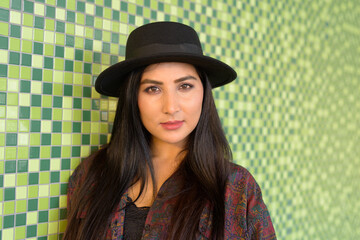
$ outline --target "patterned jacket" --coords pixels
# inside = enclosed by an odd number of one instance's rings
[[[225,239],[252,239],[262,239],[271,240],[276,239],[275,231],[273,227],[269,213],[262,199],[261,190],[252,175],[244,168],[235,164],[231,164],[231,173],[229,176],[225,196]],[[153,204],[150,209],[146,220],[142,238],[144,240],[151,240],[165,239],[171,218],[171,214],[174,203],[173,199],[170,200],[165,197],[173,195],[180,189],[180,173],[176,172],[162,185]],[[124,208],[130,199],[126,191],[120,201],[119,205],[112,214],[110,224],[107,233],[106,239],[115,239],[119,240],[123,239],[124,222],[125,212]],[[199,233],[196,239],[210,239],[212,214],[209,205],[203,209],[199,224]],[[68,188],[68,208],[71,204],[71,200],[72,194],[77,185],[79,178],[77,169],[70,178]]]

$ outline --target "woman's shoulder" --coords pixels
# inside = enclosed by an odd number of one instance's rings
[[[230,167],[229,181],[233,182],[234,181],[244,180],[251,181],[255,181],[254,177],[251,174],[246,168],[242,166],[232,162],[231,161],[229,169]]]
[[[244,167],[234,163],[230,163],[230,173],[228,178],[228,182],[227,189],[228,194],[236,195],[241,196],[241,195],[249,197],[251,196],[255,196],[257,198],[261,198],[261,192],[260,188],[252,174],[245,168]]]

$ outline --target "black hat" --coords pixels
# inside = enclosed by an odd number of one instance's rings
[[[191,64],[198,67],[206,72],[212,87],[218,87],[233,81],[237,75],[235,71],[228,65],[216,59],[204,55],[201,46],[198,35],[194,29],[184,24],[173,22],[156,22],[141,26],[132,31],[127,39],[125,60],[115,64],[104,70],[97,78],[95,84],[95,88],[99,93],[104,95],[118,97],[118,90],[125,76],[132,71],[140,67],[149,65],[154,63],[165,62],[182,62]]]

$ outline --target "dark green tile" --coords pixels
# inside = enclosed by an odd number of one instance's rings
[[[85,47],[84,45],[85,49],[86,50],[93,50],[93,40],[89,39],[85,39]],[[1,42],[1,36],[0,38],[0,44]]]
[[[90,143],[90,135],[88,134],[83,134],[82,137],[82,144],[85,145],[89,145]]]
[[[17,144],[17,133],[6,133],[6,146],[16,146]]]
[[[31,96],[31,106],[40,107],[41,105],[41,95],[38,95],[34,94],[32,95]]]
[[[9,55],[9,64],[13,64],[18,65],[20,64],[20,53],[16,52],[10,52]]]
[[[30,127],[30,131],[33,132],[40,132],[41,124],[39,120],[31,120]]]
[[[0,21],[9,22],[9,10],[0,8]]]
[[[20,106],[19,113],[19,118],[22,119],[29,119],[30,117],[30,107]]]
[[[51,184],[52,183],[56,183],[60,181],[60,174],[57,170],[57,172],[51,172],[50,177]]]
[[[29,173],[28,182],[29,180],[29,185],[34,185],[39,183],[39,173],[35,172],[37,173]]]
[[[157,19],[157,12],[155,10],[151,10],[151,18],[153,19]]]
[[[65,40],[65,45],[67,46],[74,47],[74,41],[75,43],[74,36],[66,35]]]
[[[43,89],[42,87],[43,93],[44,94],[52,94],[52,83],[48,83],[44,82],[43,85]]]
[[[77,11],[84,13],[85,11],[85,2],[77,1]]]
[[[41,159],[40,162],[40,171],[49,171],[50,169],[50,160],[48,159]]]
[[[111,36],[111,42],[117,44],[119,43],[119,34],[117,33],[112,33]]]
[[[62,130],[62,122],[58,121],[53,121],[52,124],[52,132],[56,133],[60,133]]]
[[[94,39],[97,40],[102,40],[102,31],[98,29],[95,29],[94,34]]]
[[[26,66],[31,66],[32,56],[29,54],[22,53],[21,58],[21,65]]]
[[[6,101],[7,95],[5,92],[0,92],[0,105],[6,105]]]
[[[118,56],[112,55],[110,57],[110,64],[112,65],[118,62]]]
[[[65,23],[64,22],[56,21],[56,32],[64,33],[65,31]]]
[[[105,53],[110,53],[110,43],[103,42],[102,51]]]
[[[21,10],[22,8],[22,0],[12,0],[11,3],[11,8],[15,10]]]
[[[2,175],[0,175],[0,187],[3,188],[4,178],[4,176]]]
[[[67,209],[66,208],[62,208],[61,210],[60,208],[59,215],[60,220],[63,220],[67,218]]]
[[[38,199],[29,199],[28,202],[28,211],[36,211],[38,208]]]
[[[91,97],[91,87],[83,87],[83,95],[81,96],[86,97]]]
[[[120,45],[119,50],[119,55],[121,56],[125,56],[126,49],[125,46]]]
[[[32,226],[27,226],[26,229],[26,236],[27,238],[36,237],[37,233],[37,226],[35,225],[30,225]]]
[[[4,191],[4,201],[11,201],[15,200],[15,188],[5,188]]]
[[[42,69],[38,69],[34,68],[32,70],[32,80],[36,80],[41,81],[42,79]]]
[[[34,159],[35,158],[39,158],[40,154],[40,147],[30,147],[30,158]]]
[[[39,223],[43,223],[48,221],[48,211],[39,211],[38,220]]]
[[[53,158],[57,158],[61,157],[61,147],[57,146],[53,146],[51,149],[51,157]]]
[[[119,21],[120,17],[120,12],[116,10],[113,10],[112,13],[112,20]]]
[[[8,38],[6,37],[0,36],[0,49],[6,49],[7,51],[8,47]],[[0,15],[1,17],[1,12]]]
[[[68,185],[67,183],[64,183],[60,185],[60,194],[63,195],[67,193],[67,189]]]
[[[158,10],[160,11],[164,11],[164,3],[160,2],[158,2]]]
[[[72,73],[73,69],[73,65],[74,67],[73,61],[69,60],[65,60],[65,71],[71,71]]]
[[[31,86],[30,81],[22,80],[20,82],[20,92],[25,93],[30,93]]]
[[[50,6],[46,6],[46,17],[53,18],[55,18],[55,8]]]
[[[128,4],[125,2],[121,2],[121,11],[126,12],[128,11]]]
[[[84,73],[91,74],[91,69],[92,65],[89,63],[84,63]]]
[[[51,134],[44,133],[42,134],[41,135],[41,145],[51,145]]]
[[[65,8],[66,6],[66,0],[57,0],[57,7],[60,7]]]
[[[5,173],[15,173],[16,171],[16,161],[5,161]]]
[[[24,0],[24,12],[33,13],[34,13],[34,3],[26,0]]]
[[[77,49],[75,49],[75,60],[79,61],[83,61],[83,50]]]
[[[33,52],[34,54],[38,54],[42,55],[43,53],[43,45],[42,43],[34,42],[33,48]]]
[[[101,63],[101,53],[95,52],[93,54],[93,62],[96,63]]]
[[[50,200],[50,208],[59,208],[59,197],[51,197]]]
[[[52,109],[50,108],[42,108],[42,114],[41,119],[44,120],[51,120],[52,118]]]
[[[82,99],[80,98],[74,98],[73,101],[73,108],[77,109],[81,109],[82,105]]]
[[[17,214],[16,217],[16,226],[21,226],[26,225],[26,214],[24,213],[20,213],[22,214]]]
[[[143,15],[143,7],[140,6],[136,6],[136,15],[141,16]]]
[[[129,15],[129,24],[130,24],[134,25],[135,23],[135,16],[130,14]]]
[[[78,146],[73,146],[72,149],[72,157],[80,157],[81,148]]]
[[[104,0],[104,6],[107,7],[111,8],[112,6],[112,0]]]
[[[61,170],[69,170],[70,168],[70,159],[62,159],[61,162]]]
[[[5,228],[10,228],[14,227],[14,215],[10,215],[8,216],[4,216],[3,219],[4,222],[3,223],[4,228],[7,229]]]
[[[44,29],[44,18],[36,16],[35,17],[35,21],[34,26],[35,28]]]
[[[107,135],[101,134],[100,137],[100,144],[106,144],[107,142]]]
[[[144,3],[145,8],[146,7],[150,7],[150,0],[145,0]],[[178,2],[178,4],[179,4],[179,3]],[[182,6],[182,5],[181,4],[181,6]]]
[[[85,25],[91,27],[95,26],[94,25],[94,17],[92,16],[86,15],[85,21]]]
[[[64,47],[58,46],[56,46],[55,49],[55,57],[59,57],[63,58],[64,56]]]
[[[11,37],[20,38],[21,36],[21,27],[17,25],[11,25],[10,28],[10,35]]]
[[[75,21],[75,12],[69,11],[68,9],[66,16],[67,16],[67,20],[66,21],[74,23]]]
[[[53,99],[53,107],[58,108],[62,108],[62,97],[54,96]]]
[[[103,17],[103,7],[99,6],[96,6],[95,9],[95,16],[99,17]]]
[[[91,115],[90,111],[85,110],[84,109],[82,113],[83,117],[82,120],[85,121],[90,121],[91,119]]]
[[[53,58],[49,57],[44,57],[44,68],[51,69],[53,69]]]
[[[28,160],[18,160],[17,163],[17,172],[27,172],[28,170]]]
[[[0,77],[7,77],[7,65],[0,64]]]
[[[73,87],[74,86],[65,84],[64,87],[64,96],[72,96],[73,92]]]
[[[72,132],[75,133],[80,133],[81,131],[81,123],[79,122],[73,122],[72,127]]]

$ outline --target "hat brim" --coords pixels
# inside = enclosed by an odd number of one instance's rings
[[[166,62],[179,62],[188,63],[200,68],[206,72],[212,87],[213,88],[224,85],[234,80],[238,74],[228,65],[216,59],[206,56],[178,53],[170,53],[166,55],[162,54],[158,56],[154,55],[140,58],[125,60],[115,64],[104,70],[96,79],[95,86],[96,91],[107,96],[118,97],[118,90],[127,74],[136,69],[142,67],[155,63]]]

